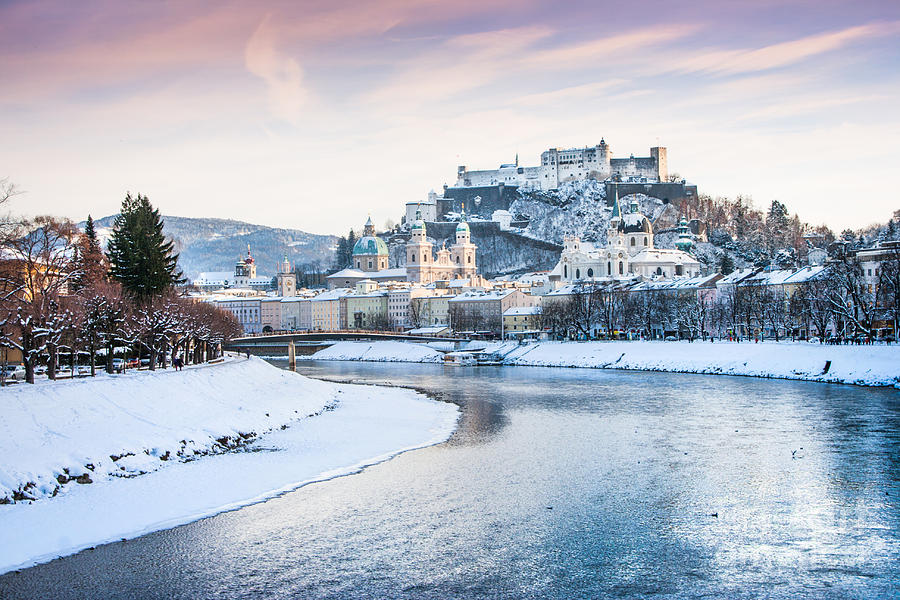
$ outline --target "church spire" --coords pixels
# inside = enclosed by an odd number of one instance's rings
[[[615,192],[614,199],[613,211],[611,216],[611,220],[614,219],[621,219],[621,213],[618,198],[618,194],[617,183],[614,188]]]

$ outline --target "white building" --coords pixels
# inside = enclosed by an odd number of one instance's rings
[[[219,298],[214,300],[215,305],[232,313],[241,325],[245,333],[261,333],[263,328],[262,321],[262,312],[261,303],[264,297],[256,296],[258,297],[247,297]]]
[[[423,220],[427,222],[433,222],[437,221],[437,200],[440,198],[433,190],[428,193],[427,199],[423,201],[411,202],[406,203],[405,219],[404,223],[411,224],[417,219],[416,213],[419,212]]]
[[[295,296],[281,299],[281,329],[289,331],[294,330],[308,330],[312,328],[311,302],[311,297]]]
[[[542,153],[540,167],[519,167],[518,156],[514,164],[503,164],[498,169],[470,171],[464,166],[458,166],[456,187],[494,186],[499,184],[515,185],[525,189],[549,190],[558,188],[561,183],[585,179],[606,180],[612,178],[628,182],[648,183],[663,182],[668,178],[667,151],[665,147],[651,147],[649,157],[614,158],[610,148],[602,138],[600,144],[583,148],[572,148],[564,149],[550,148]]]
[[[604,278],[621,279],[640,277],[647,279],[681,277],[692,277],[700,274],[701,265],[697,259],[683,250],[673,249],[659,249],[654,246],[652,225],[647,217],[640,213],[636,201],[631,204],[631,212],[622,214],[616,197],[607,235],[607,244],[604,248],[581,240],[577,237],[564,237],[564,247],[559,262],[550,274],[551,280],[566,283],[582,280],[592,280]],[[678,242],[681,247],[689,248],[692,242],[683,236]]]
[[[201,292],[212,292],[233,288],[250,289],[258,291],[266,291],[272,289],[272,279],[268,277],[258,277],[255,263],[248,243],[247,254],[245,258],[238,257],[233,273],[225,271],[211,272],[201,272],[193,282],[193,286]]]

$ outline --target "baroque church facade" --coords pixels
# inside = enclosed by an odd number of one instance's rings
[[[471,243],[469,225],[463,220],[458,224],[455,234],[455,242],[448,250],[445,246],[436,252],[436,259],[433,253],[433,244],[427,239],[426,224],[417,210],[416,219],[411,227],[411,238],[406,247],[406,261],[407,281],[426,284],[441,280],[465,279],[477,276],[476,257],[477,246]]]
[[[679,238],[676,244],[677,249],[657,249],[654,244],[652,224],[646,216],[640,213],[637,202],[632,202],[628,213],[622,213],[616,197],[607,233],[607,243],[604,248],[582,240],[576,236],[564,237],[564,247],[558,263],[551,273],[550,278],[565,283],[603,279],[630,279],[634,278],[653,279],[698,276],[701,270],[700,262],[688,252],[693,244],[684,217],[679,225]]]

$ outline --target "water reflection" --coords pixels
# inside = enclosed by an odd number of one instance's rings
[[[309,486],[281,498],[123,544],[114,544],[0,579],[1,597],[268,598],[323,597],[344,598],[619,597],[674,597],[871,598],[896,596],[900,561],[899,404],[897,391],[739,378],[561,369],[495,368],[448,368],[437,365],[342,363],[301,363],[300,370],[314,376],[419,387],[462,406],[460,428],[448,443],[400,456],[357,475]]]

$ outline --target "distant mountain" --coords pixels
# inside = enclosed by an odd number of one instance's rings
[[[208,218],[192,218],[172,216],[163,216],[165,234],[175,241],[176,249],[180,254],[179,265],[187,277],[193,279],[202,271],[232,271],[238,258],[246,255],[249,244],[257,266],[259,276],[274,275],[277,266],[286,254],[290,262],[298,264],[318,262],[323,268],[331,265],[338,237],[329,235],[317,235],[294,229],[281,229],[232,220]],[[110,234],[115,215],[94,220],[96,229],[104,245]],[[84,227],[83,221],[79,226]]]

